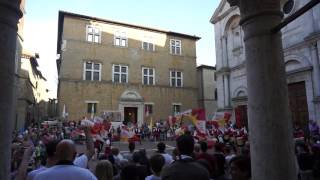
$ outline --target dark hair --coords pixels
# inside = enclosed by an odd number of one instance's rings
[[[208,170],[209,173],[212,173],[213,172],[213,168],[212,167],[208,161],[204,159],[198,159],[196,162],[207,170]]]
[[[239,168],[239,170],[243,172],[247,172],[247,177],[250,178],[251,178],[251,165],[250,158],[247,156],[239,155],[241,156],[237,156],[231,159],[229,165],[231,166],[232,163]]]
[[[225,145],[224,152],[227,154],[231,152],[231,148],[230,145],[227,145],[226,147]]]
[[[131,152],[135,150],[135,143],[134,142],[130,142],[128,146],[128,147],[130,151]]]
[[[154,155],[151,157],[149,163],[150,161],[151,169],[156,173],[160,173],[165,163],[165,161],[164,157],[160,154],[155,154],[157,155]]]
[[[47,157],[54,157],[54,156],[56,152],[56,148],[59,142],[58,140],[52,140],[54,141],[49,141],[46,145],[46,151]]]
[[[165,143],[161,142],[160,141],[157,145],[157,150],[158,148],[159,153],[164,153],[166,147]]]
[[[110,155],[107,157],[110,162],[114,165],[115,163],[115,159],[113,155]]]
[[[141,157],[141,153],[137,152],[134,152],[132,156],[132,161],[135,163],[140,163]]]
[[[215,151],[218,152],[222,152],[223,150],[223,144],[222,143],[218,143],[214,145]]]
[[[139,180],[139,176],[137,168],[134,164],[129,164],[125,166],[122,170],[120,174],[120,179],[123,180]]]
[[[184,134],[177,138],[176,143],[177,143],[177,147],[180,153],[181,156],[181,154],[188,155],[192,155],[194,148],[194,140],[192,136],[190,135],[188,135]]]
[[[118,155],[119,153],[119,149],[115,147],[111,148],[111,153],[114,155]]]
[[[202,152],[206,152],[208,148],[207,143],[205,141],[201,141],[200,144],[200,148]]]

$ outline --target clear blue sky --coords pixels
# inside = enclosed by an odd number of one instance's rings
[[[40,54],[39,64],[41,69],[51,84],[49,88],[54,94],[56,92],[57,76],[55,65],[56,55],[57,22],[58,16],[58,11],[61,10],[107,19],[161,29],[199,36],[202,39],[197,42],[197,65],[203,64],[215,66],[214,31],[213,26],[209,21],[220,0],[26,0],[26,8],[24,32],[25,47]]]

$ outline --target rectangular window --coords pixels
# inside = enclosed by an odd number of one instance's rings
[[[144,67],[142,69],[142,83],[145,85],[154,85],[155,83],[155,72],[154,68],[150,68]]]
[[[179,104],[173,104],[172,107],[173,108],[172,111],[174,116],[180,113],[181,111],[181,105]]]
[[[121,32],[117,31],[114,36],[114,45],[116,46],[123,47],[127,47],[128,43],[128,40],[125,32]]]
[[[181,40],[171,39],[170,40],[170,53],[173,54],[177,55],[181,55]]]
[[[95,113],[97,112],[97,103],[87,103],[87,113],[92,113],[90,114]]]
[[[97,43],[101,43],[101,33],[100,28],[95,26],[89,25],[87,25],[86,38],[87,41],[90,42]]]
[[[183,87],[183,73],[179,71],[170,71],[170,86],[175,87]]]
[[[151,104],[145,104],[145,115],[147,116],[153,114],[153,105]]]
[[[155,45],[153,43],[149,42],[145,42],[147,41],[143,42],[142,43],[142,49],[143,49],[147,51],[155,51]]]
[[[89,61],[88,61],[84,63],[84,72],[83,79],[85,80],[96,81],[100,81],[101,79],[101,65],[100,63],[96,63]]]
[[[124,65],[113,65],[112,72],[113,70],[112,74],[113,73],[112,75],[113,79],[112,81],[118,83],[127,83],[128,81],[128,66]]]

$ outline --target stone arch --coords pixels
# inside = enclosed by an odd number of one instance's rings
[[[239,25],[240,19],[240,15],[236,14],[232,16],[226,21],[226,23],[224,27],[224,35],[226,36],[231,29],[236,27],[241,25]]]
[[[226,44],[228,55],[231,59],[230,60],[234,59],[234,56],[238,56],[242,53],[243,41],[243,32],[240,25],[239,24],[240,20],[240,16],[236,14],[235,14],[228,19],[224,27],[224,32],[223,32],[225,40],[227,45]]]
[[[142,96],[135,90],[125,90],[120,97],[120,101],[133,102],[143,102],[144,100]]]
[[[293,60],[297,61],[301,64],[305,66],[311,66],[311,64],[308,58],[302,55],[290,54],[286,55],[285,55],[284,59],[286,64],[288,61],[292,61]]]
[[[299,69],[299,68],[311,66],[310,62],[309,61],[306,57],[300,55],[290,54],[291,55],[286,55],[284,58],[285,64],[285,68],[287,72],[292,70]]]
[[[247,88],[243,86],[239,86],[241,87],[236,88],[233,93],[233,98],[239,97],[243,97],[247,96]]]

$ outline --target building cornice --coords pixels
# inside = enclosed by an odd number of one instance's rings
[[[200,69],[209,69],[216,70],[216,67],[214,66],[204,65],[200,65],[195,68]]]
[[[229,8],[231,9],[229,9],[219,16],[213,17],[212,18],[210,21],[212,24],[215,24],[223,19],[233,11],[237,9],[237,7],[235,6],[231,7]]]
[[[246,96],[238,96],[240,97],[236,97],[232,98],[232,101],[235,102],[241,102],[249,100],[248,99],[248,97]]]
[[[231,105],[230,107],[219,108],[218,107],[217,112],[232,111],[233,111],[233,107]]]
[[[105,84],[117,86],[123,86],[127,87],[134,86],[138,86],[150,88],[154,88],[158,87],[163,88],[168,88],[176,90],[193,90],[197,91],[199,89],[196,87],[185,87],[187,86],[181,87],[173,87],[165,85],[144,85],[140,83],[113,83],[110,79],[110,81],[105,80],[97,81],[87,81],[78,79],[60,78],[59,79],[59,83],[62,82],[78,83],[89,84]]]
[[[320,32],[314,32],[308,35],[308,36],[304,38],[304,42],[306,42],[310,44],[315,42],[319,40],[320,40]]]
[[[304,67],[297,69],[296,69],[286,72],[287,77],[288,76],[291,76],[296,74],[299,73],[306,72],[310,71],[311,72],[313,68],[312,66],[306,66],[308,67]]]
[[[66,16],[81,19],[89,20],[98,21],[103,23],[114,24],[127,27],[138,29],[142,29],[155,32],[164,33],[170,36],[174,36],[191,39],[198,41],[196,40],[202,39],[199,37],[194,35],[190,35],[176,32],[163,30],[153,28],[137,25],[120,22],[104,19],[95,17],[78,14],[64,11],[59,11],[58,20],[58,31],[57,50],[57,54],[60,54],[61,44],[64,19]]]
[[[246,64],[245,66],[245,61],[235,66],[230,68],[230,71],[234,71],[242,68],[245,68]]]
[[[296,43],[293,45],[286,48],[284,48],[284,53],[286,53],[286,52],[301,48],[302,47],[306,47],[310,45],[312,43],[320,39],[320,32],[316,32],[318,33],[313,33],[308,36],[304,38],[304,40],[298,43]]]
[[[221,75],[222,73],[222,75],[226,74],[230,74],[230,68],[228,67],[223,67],[218,70],[216,72],[217,75]]]

